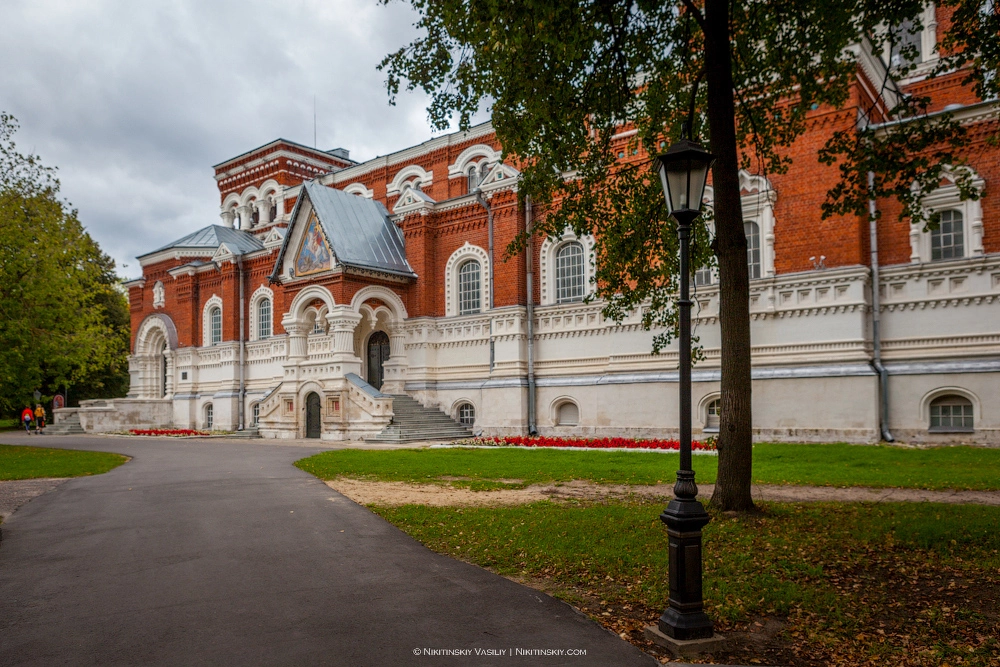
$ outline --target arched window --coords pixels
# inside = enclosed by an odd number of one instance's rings
[[[564,303],[580,301],[584,298],[586,289],[585,282],[584,251],[581,243],[573,241],[565,244],[556,252],[556,303]]]
[[[272,196],[269,201],[269,220],[273,222],[277,217],[277,200]]]
[[[324,318],[318,315],[315,319],[312,331],[313,334],[325,334]]]
[[[705,424],[704,431],[718,431],[720,422],[721,410],[721,399],[715,399],[708,404],[706,408]]]
[[[930,421],[929,430],[933,432],[973,432],[974,426],[973,405],[968,399],[957,395],[946,395],[933,400],[930,405]]]
[[[951,210],[941,212],[939,228],[931,232],[931,260],[940,260],[964,257],[964,249],[963,218],[959,211]]]
[[[748,221],[744,223],[745,234],[747,238],[747,253],[749,276],[752,279],[761,278],[761,272],[760,232],[758,224],[752,221]]]
[[[470,403],[462,403],[458,410],[458,420],[463,426],[472,427],[475,421],[475,407]]]
[[[210,311],[209,315],[210,327],[210,344],[213,345],[221,343],[222,339],[222,324],[221,319],[222,317],[221,308],[217,307],[213,307]]]
[[[205,428],[208,430],[212,430],[214,425],[214,410],[213,405],[210,403],[205,406]]]
[[[260,403],[254,403],[251,409],[251,426],[256,428],[259,424],[260,408]]]
[[[484,161],[480,167],[479,182],[481,183],[485,182],[486,178],[490,172],[491,168],[489,164]]]
[[[479,262],[475,260],[468,260],[460,266],[458,273],[458,280],[459,314],[463,315],[481,312],[481,267]]]
[[[480,182],[478,168],[474,165],[470,165],[467,171],[468,187],[468,192],[471,193],[479,186]]]
[[[257,307],[258,333],[258,339],[265,339],[271,337],[273,329],[272,318],[272,306],[270,298],[263,298],[258,301]]]
[[[556,417],[556,424],[562,426],[576,426],[579,422],[579,408],[575,403],[568,401],[558,406]]]

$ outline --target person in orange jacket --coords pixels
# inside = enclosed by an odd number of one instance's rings
[[[33,413],[30,406],[26,406],[21,415],[21,419],[26,431],[30,435],[31,433],[31,423],[33,419]]]
[[[43,434],[46,420],[46,413],[41,403],[38,403],[34,412],[35,424],[35,430],[36,434]]]

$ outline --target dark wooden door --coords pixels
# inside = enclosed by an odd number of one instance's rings
[[[319,438],[321,433],[321,404],[320,397],[315,393],[310,393],[306,398],[306,438]]]
[[[376,389],[381,389],[384,378],[384,363],[389,359],[390,353],[390,346],[389,337],[383,332],[379,331],[372,334],[369,339],[368,344],[368,361],[367,382]]]

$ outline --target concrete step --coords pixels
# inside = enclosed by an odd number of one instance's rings
[[[368,442],[379,443],[401,443],[434,440],[448,441],[472,437],[471,430],[460,424],[438,409],[425,407],[411,397],[404,395],[393,395],[393,421],[376,437],[367,439]]]

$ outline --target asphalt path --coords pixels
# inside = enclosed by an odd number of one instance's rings
[[[104,475],[72,479],[23,505],[3,523],[0,550],[0,665],[405,665],[553,665],[648,666],[657,662],[563,603],[474,566],[436,554],[291,463],[325,448],[233,441],[4,435],[2,442],[118,452],[133,460]]]

